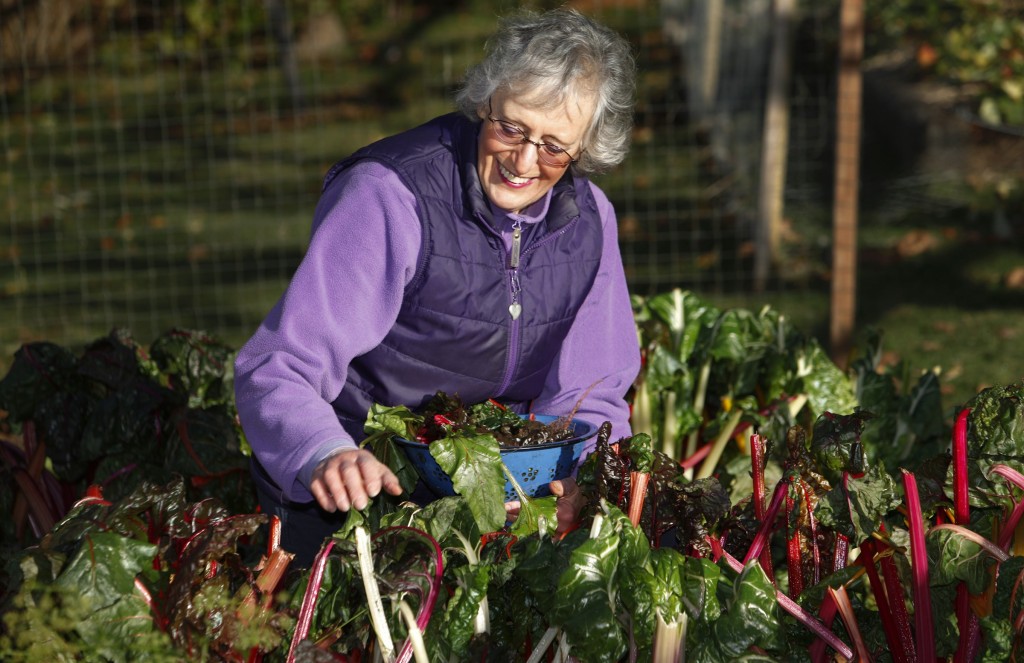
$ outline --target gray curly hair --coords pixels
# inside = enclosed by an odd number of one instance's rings
[[[572,9],[556,9],[541,14],[525,11],[502,19],[497,32],[488,40],[485,59],[468,70],[466,80],[454,98],[459,110],[474,121],[480,119],[479,111],[486,108],[490,97],[501,87],[515,94],[524,94],[533,107],[554,108],[577,96],[594,94],[596,101],[595,113],[583,137],[584,150],[573,168],[580,175],[603,172],[620,163],[628,152],[632,130],[636,66],[630,44],[617,33]]]

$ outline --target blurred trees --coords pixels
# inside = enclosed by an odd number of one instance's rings
[[[908,46],[914,49],[918,66],[925,73],[936,75],[955,85],[962,86],[974,105],[970,110],[987,124],[1024,127],[1024,4],[1016,0],[870,0],[868,4],[869,48],[877,52],[896,46]]]

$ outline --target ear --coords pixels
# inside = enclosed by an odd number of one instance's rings
[[[484,105],[480,105],[477,109],[476,113],[481,120],[486,120],[488,116],[488,108]]]

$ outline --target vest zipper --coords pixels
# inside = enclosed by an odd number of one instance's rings
[[[519,301],[519,294],[521,291],[518,274],[518,268],[520,260],[521,246],[521,231],[522,225],[520,220],[516,220],[513,225],[512,243],[509,260],[510,278],[510,286],[511,302],[509,308],[509,312],[513,320],[517,320],[522,311],[522,307]]]
[[[500,387],[494,396],[501,396],[510,387],[518,361],[518,357],[520,349],[520,334],[521,321],[519,320],[522,310],[520,299],[521,287],[519,277],[519,265],[522,253],[521,248],[521,221],[516,220],[513,225],[512,247],[509,256],[509,288],[511,300],[509,311],[512,318],[509,334],[507,362],[504,375]],[[534,251],[536,247],[554,239],[565,233],[576,221],[571,221],[559,230],[544,237],[527,247],[525,254]]]
[[[519,266],[521,254],[522,222],[517,219],[513,224],[512,243],[508,263],[510,304],[508,308],[511,319],[509,334],[507,360],[503,378],[496,395],[502,395],[509,387],[517,365],[520,343],[520,329],[521,323],[519,319],[522,312],[522,306],[520,300],[521,287],[519,277]]]

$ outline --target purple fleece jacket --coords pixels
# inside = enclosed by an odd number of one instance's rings
[[[416,268],[422,234],[413,195],[392,170],[376,162],[360,162],[339,175],[325,191],[316,209],[309,248],[282,297],[249,341],[239,350],[235,365],[236,402],[245,435],[259,461],[291,502],[307,502],[313,499],[308,487],[314,466],[327,456],[358,446],[341,427],[331,404],[343,389],[350,360],[378,345],[397,319],[405,288]],[[615,211],[602,191],[591,183],[604,229],[604,249],[597,278],[532,408],[538,414],[566,415],[590,385],[597,383],[584,400],[576,416],[597,425],[610,420],[613,440],[630,435],[629,412],[624,397],[640,368],[639,350],[618,242]],[[513,222],[535,223],[546,214],[550,193],[519,215],[494,209],[494,221],[510,243]],[[584,456],[593,449],[593,439]]]

